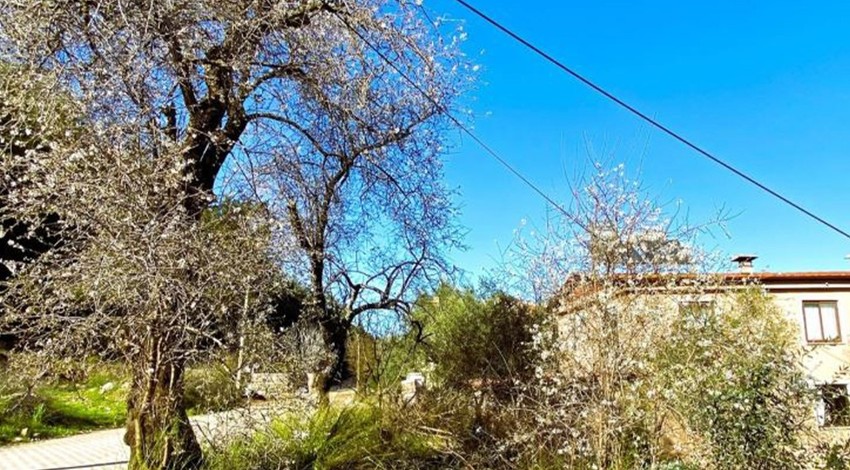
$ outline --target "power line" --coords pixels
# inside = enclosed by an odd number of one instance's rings
[[[338,19],[374,52],[398,74],[428,100],[455,125],[475,142],[489,155],[561,213],[583,229],[587,229],[560,204],[525,176],[453,115],[443,104],[439,102],[403,71],[388,57],[378,48],[371,43],[363,34],[354,27],[342,16],[334,12]]]
[[[747,174],[721,159],[637,109],[564,64],[533,44],[464,0],[455,0],[462,6],[560,69],[618,105],[705,157],[786,204],[843,236],[850,239],[850,233],[831,223]]]

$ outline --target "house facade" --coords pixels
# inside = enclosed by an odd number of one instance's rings
[[[850,401],[847,396],[850,385],[850,271],[834,272],[795,272],[773,273],[762,272],[744,273],[751,279],[763,287],[771,296],[776,304],[796,327],[797,338],[806,352],[803,365],[808,379],[813,386],[819,389],[821,398],[815,412],[817,423],[824,428],[841,428],[850,426]]]
[[[819,400],[813,412],[813,418],[821,429],[842,438],[850,438],[850,271],[812,272],[758,272],[753,269],[754,256],[742,255],[733,259],[738,265],[737,271],[704,275],[675,274],[669,275],[617,275],[613,282],[619,288],[638,295],[626,296],[632,301],[650,303],[642,308],[669,313],[671,320],[685,308],[730,308],[734,298],[733,293],[754,286],[764,289],[794,327],[797,340],[805,353],[802,364],[808,383],[819,392]],[[563,301],[559,308],[560,316],[559,324],[562,331],[573,332],[580,331],[582,322],[578,319],[588,297],[598,291],[596,286],[569,281],[564,289]],[[636,325],[619,325],[626,331],[635,331]]]
[[[805,353],[802,364],[809,384],[818,391],[819,399],[814,412],[814,418],[821,429],[846,437],[850,436],[850,271],[780,272],[755,272],[752,264],[756,257],[751,255],[740,255],[731,260],[738,264],[738,272],[718,274],[720,288],[701,301],[715,302],[722,298],[724,293],[738,286],[756,285],[764,289],[794,326],[797,339]],[[680,307],[694,302],[692,298],[680,301]]]

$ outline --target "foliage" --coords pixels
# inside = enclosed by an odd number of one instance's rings
[[[307,417],[295,415],[286,416],[274,421],[268,430],[258,433],[249,439],[234,442],[222,452],[210,455],[210,469],[228,469],[232,468],[257,469],[277,468],[282,469],[389,469],[446,468],[451,462],[452,435],[439,429],[420,426],[409,412],[405,413],[366,403],[340,409],[325,407]]]
[[[792,326],[766,293],[754,286],[736,295],[726,305],[719,303],[716,308],[684,309],[673,325],[672,334],[660,358],[661,371],[667,377],[664,386],[671,406],[705,446],[705,464],[718,468],[800,468],[805,462],[802,440],[810,422],[814,396],[806,383],[801,364],[802,354]]]
[[[4,161],[1,167],[4,171],[0,175],[0,214],[6,214],[6,198],[13,183],[26,183],[25,156],[29,153],[41,153],[47,151],[51,142],[62,138],[61,133],[76,131],[76,117],[72,102],[65,97],[57,96],[58,103],[47,104],[42,102],[43,96],[52,94],[49,80],[31,80],[12,84],[9,79],[26,72],[16,66],[0,62],[0,88],[15,86],[19,100],[10,99],[7,92],[0,92],[0,143],[0,147],[7,149],[4,159],[17,158],[17,162]],[[55,214],[45,213],[37,215],[41,220],[37,223],[0,215],[0,282],[6,281],[15,271],[18,265],[37,257],[59,241],[49,225],[56,222]],[[47,123],[42,118],[46,107],[52,115],[51,122]],[[10,121],[17,121],[18,125],[9,125]]]
[[[374,393],[379,396],[387,393],[392,394],[398,390],[399,383],[408,373],[417,371],[421,372],[427,369],[426,361],[420,346],[415,339],[415,334],[394,334],[383,336],[376,336],[361,328],[355,328],[349,339],[347,366],[354,376],[359,390],[368,393]]]
[[[850,468],[850,440],[845,440],[837,442],[822,442],[814,444],[811,454],[812,467],[825,470],[845,470]]]
[[[441,285],[434,295],[420,298],[413,312],[413,323],[422,329],[417,331],[426,360],[434,364],[433,377],[438,383],[454,388],[489,387],[508,389],[516,382],[523,382],[529,375],[532,358],[528,347],[531,340],[530,328],[537,319],[535,307],[500,293],[485,299],[478,298],[471,290],[462,290],[446,285]]]
[[[695,239],[705,229],[671,217],[628,178],[620,164],[611,172],[597,165],[590,177],[572,185],[574,202],[568,212],[555,214],[544,228],[518,240],[509,256],[506,278],[519,293],[541,300],[548,313],[535,328],[531,346],[536,352],[533,377],[522,386],[515,402],[502,406],[516,430],[504,442],[505,456],[520,467],[619,468],[695,465],[701,468],[792,468],[801,450],[799,445],[807,403],[794,340],[781,316],[763,294],[748,293],[737,299],[737,308],[692,323],[685,308],[680,318],[680,302],[712,300],[722,304],[727,288],[705,272],[715,267],[712,255],[701,251]],[[711,327],[702,323],[709,318],[714,322]]]

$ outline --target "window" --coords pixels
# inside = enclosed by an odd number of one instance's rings
[[[806,339],[808,343],[833,343],[840,342],[841,338],[837,305],[836,301],[803,301],[804,326]]]
[[[827,384],[819,387],[819,393],[820,397],[816,412],[818,424],[822,426],[850,426],[850,397],[848,397],[848,390],[846,384]]]

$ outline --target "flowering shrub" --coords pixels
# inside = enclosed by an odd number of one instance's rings
[[[642,192],[640,186],[626,177],[622,164],[609,171],[598,165],[588,179],[573,185],[572,206],[548,219],[544,229],[530,230],[518,239],[510,255],[507,274],[513,289],[546,305],[547,318],[535,325],[529,346],[535,358],[532,379],[517,384],[516,402],[504,407],[516,426],[500,450],[518,468],[799,468],[809,399],[799,364],[800,355],[784,317],[758,288],[735,295],[706,273],[716,270],[715,255],[702,251],[696,241],[707,225],[694,226],[670,216]]]
[[[750,288],[714,309],[687,309],[673,324],[672,333],[659,362],[659,371],[664,375],[664,386],[671,406],[702,442],[701,464],[717,468],[801,468],[803,449],[802,438],[809,427],[813,396],[806,384],[800,361],[802,353],[788,321],[765,292],[756,288]]]
[[[534,328],[531,346],[539,360],[535,365],[533,379],[518,386],[521,390],[517,404],[517,421],[525,425],[518,428],[512,439],[517,462],[521,466],[557,465],[572,468],[635,468],[656,462],[661,434],[660,425],[663,407],[659,400],[659,385],[653,364],[655,355],[663,338],[664,322],[654,308],[658,299],[615,299],[613,286],[609,286],[582,298],[586,303],[584,309],[559,318],[553,315]]]
[[[518,467],[629,468],[677,464],[720,469],[755,468],[804,468],[805,437],[809,429],[812,399],[800,366],[801,352],[785,318],[764,293],[755,287],[738,294],[715,294],[717,308],[679,308],[671,287],[651,294],[637,294],[604,282],[594,292],[580,296],[582,309],[548,319],[535,326],[530,347],[536,352],[533,379],[517,385],[520,392],[510,411],[516,427],[502,448]]]

